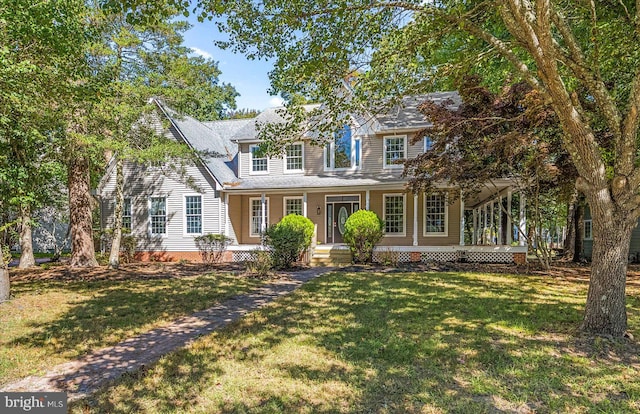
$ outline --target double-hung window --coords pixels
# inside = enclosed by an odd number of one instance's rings
[[[592,224],[592,220],[588,219],[590,220],[584,220],[584,239],[591,240],[592,240],[593,236]]]
[[[406,136],[395,136],[391,137],[384,137],[384,168],[403,168],[401,162],[406,159],[407,141]]]
[[[263,231],[268,225],[269,210],[268,205],[268,198],[265,198],[264,213],[264,227],[263,222],[262,198],[250,198],[250,237],[260,237]]]
[[[295,143],[286,146],[285,151],[285,172],[302,172],[304,168],[303,159],[304,152],[302,143]]]
[[[166,197],[152,197],[150,200],[149,217],[150,215],[150,233],[153,235],[166,235],[166,221],[167,217],[166,202]]]
[[[191,195],[189,196],[185,196],[185,224],[186,234],[196,234],[194,235],[202,234],[202,195]]]
[[[259,150],[259,145],[250,145],[250,156],[251,160],[250,165],[252,175],[253,174],[264,174],[268,173],[268,158],[264,155],[260,155]]]
[[[122,229],[131,232],[132,226],[132,210],[131,199],[129,198],[125,198],[124,201],[122,215]]]
[[[384,194],[384,216],[383,218],[385,226],[385,234],[391,236],[403,236],[406,234],[405,219],[405,194]]]
[[[350,126],[346,125],[334,135],[334,139],[325,146],[324,156],[325,166],[325,170],[336,170],[355,169],[360,168],[361,148],[361,141],[359,137],[354,137]]]
[[[424,144],[424,151],[425,153],[430,150],[433,146],[433,142],[430,136],[424,136],[423,140]]]
[[[284,197],[284,216],[291,214],[303,215],[303,201],[302,197]]]
[[[433,193],[424,195],[424,236],[446,236],[448,232],[448,226],[447,222],[448,218],[448,207],[446,194],[442,193]]]

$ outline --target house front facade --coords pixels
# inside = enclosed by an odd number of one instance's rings
[[[196,149],[216,152],[219,156],[203,158],[201,163],[186,168],[192,186],[156,167],[126,166],[124,223],[138,239],[138,250],[142,258],[154,257],[169,260],[185,259],[198,260],[198,253],[192,238],[203,233],[225,234],[233,240],[226,260],[240,261],[249,259],[251,250],[261,247],[261,234],[270,225],[293,213],[308,217],[315,225],[314,245],[316,250],[344,250],[344,225],[348,217],[359,209],[372,210],[384,220],[384,236],[373,257],[392,254],[400,262],[434,261],[522,262],[526,261],[526,247],[515,229],[524,227],[524,198],[515,193],[510,181],[497,179],[478,194],[467,196],[458,193],[446,183],[435,183],[439,191],[431,193],[412,193],[407,190],[401,162],[431,149],[428,137],[413,143],[412,136],[430,125],[419,112],[417,106],[426,99],[451,105],[459,105],[456,93],[438,93],[405,99],[402,106],[384,116],[355,116],[338,131],[326,145],[318,145],[306,137],[287,145],[281,157],[266,157],[259,153],[258,125],[271,122],[282,122],[281,109],[267,109],[255,119],[201,123],[191,118],[174,116],[158,103],[161,114],[170,120],[171,126],[166,133]],[[103,208],[103,226],[109,227],[113,209],[114,179],[108,172],[99,189]],[[514,212],[519,219],[515,224],[507,212]]]

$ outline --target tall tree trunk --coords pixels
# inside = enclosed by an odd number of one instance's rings
[[[70,222],[71,242],[71,256],[70,267],[93,267],[98,266],[95,255],[92,227],[92,202],[90,190],[89,168],[89,164],[87,159],[81,156],[73,156],[69,163],[68,185],[69,189]]]
[[[573,262],[582,262],[584,259],[584,244],[585,232],[584,227],[585,205],[586,204],[584,194],[579,194],[576,204],[575,214],[574,219],[575,233],[574,242],[574,249]],[[593,228],[592,233],[593,235]]]
[[[35,261],[33,251],[32,229],[31,220],[30,207],[23,203],[20,207],[20,223],[19,227],[21,255],[18,267],[22,269],[35,266]]]
[[[627,267],[631,236],[634,226],[626,217],[615,217],[610,211],[606,212],[601,208],[594,208],[594,204],[590,203],[592,214],[593,232],[594,236],[591,275],[582,329],[587,332],[608,335],[615,337],[622,337],[627,329],[626,298],[625,294]]]
[[[116,160],[116,196],[113,229],[112,242],[108,267],[112,269],[119,269],[119,261],[122,232],[122,219],[124,200],[124,182],[123,163],[122,158],[118,157]]]
[[[2,249],[2,244],[0,244],[0,303],[1,303],[9,299],[10,295],[10,283],[9,272],[7,266],[8,264],[4,262],[4,257]]]

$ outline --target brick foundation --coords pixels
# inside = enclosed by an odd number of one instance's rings
[[[524,264],[527,262],[526,257],[526,253],[513,253],[513,259],[515,263],[515,264],[519,265]]]
[[[421,253],[419,252],[410,252],[410,262],[421,262]]]
[[[185,260],[196,263],[202,263],[202,258],[200,252],[173,252],[159,251],[157,252],[136,252],[135,256],[135,260],[146,262],[177,262],[181,260]],[[226,251],[223,256],[223,262],[230,262],[234,259],[231,251]]]

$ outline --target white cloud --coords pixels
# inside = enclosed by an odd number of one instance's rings
[[[196,47],[191,47],[191,51],[195,54],[200,56],[206,59],[210,59],[213,57],[210,53]]]
[[[271,107],[275,107],[282,106],[284,103],[283,99],[280,97],[273,97],[269,100],[269,104]]]

